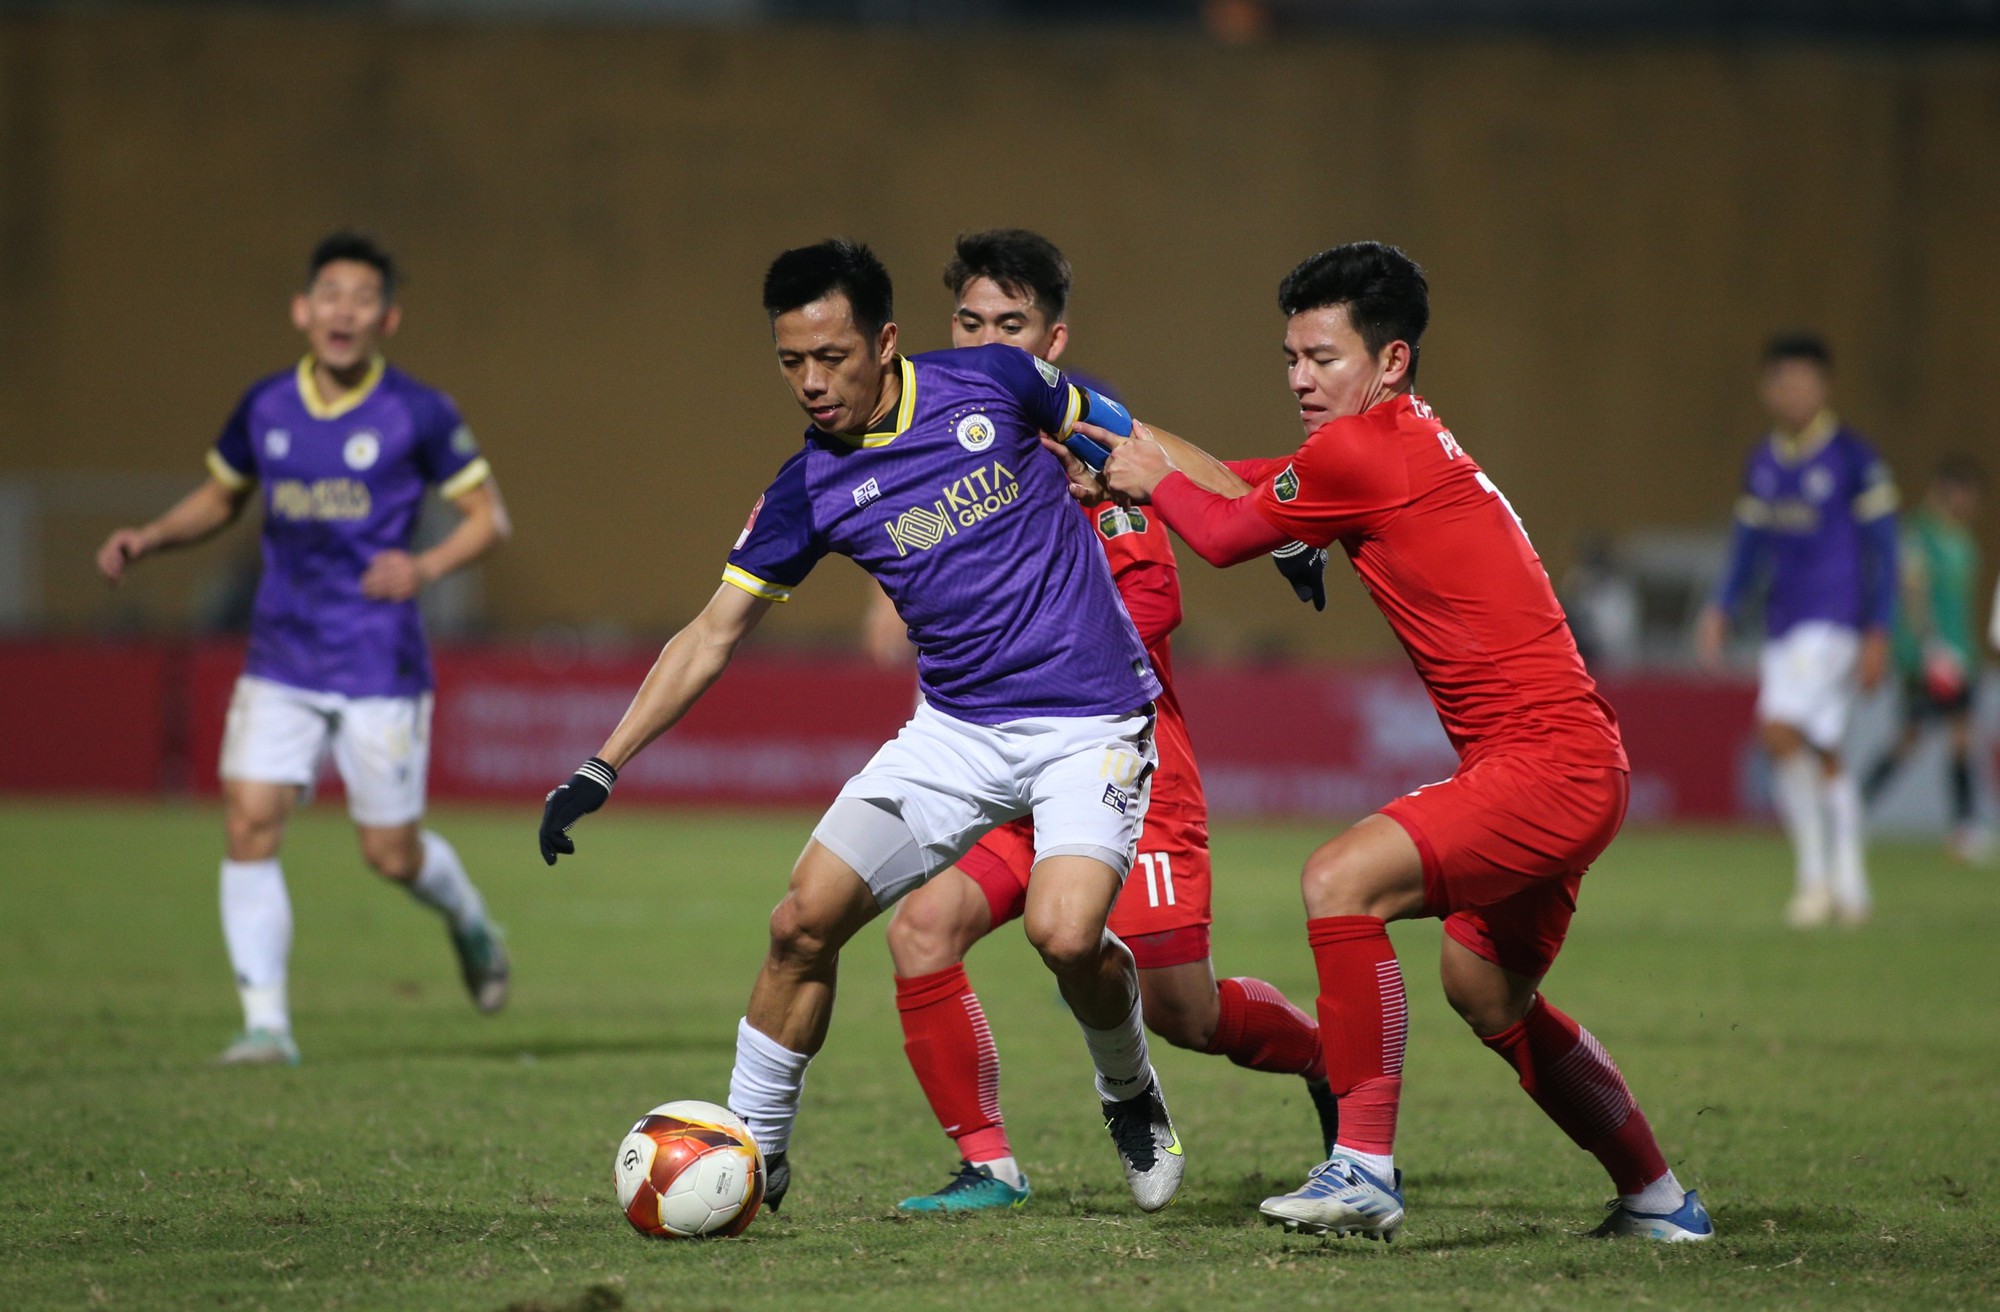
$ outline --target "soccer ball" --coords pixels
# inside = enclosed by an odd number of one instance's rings
[[[761,1152],[745,1124],[725,1108],[699,1100],[680,1100],[656,1106],[636,1123],[617,1148],[613,1174],[619,1203],[629,1223],[642,1234],[667,1239],[738,1236],[751,1224],[763,1201],[766,1174]]]

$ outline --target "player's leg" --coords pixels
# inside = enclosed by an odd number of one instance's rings
[[[1373,1238],[1392,1238],[1404,1216],[1393,1156],[1407,1018],[1405,987],[1385,923],[1422,913],[1425,901],[1425,864],[1417,843],[1401,824],[1378,813],[1313,852],[1301,874],[1308,932],[1319,979],[1318,1021],[1327,1081],[1341,1105],[1336,1146],[1297,1192],[1266,1199],[1260,1209],[1270,1221],[1312,1233],[1361,1233]]]
[[[1977,817],[1973,755],[1974,737],[1969,690],[1943,709],[1947,728],[1951,812],[1953,823],[1952,852],[1961,860],[1973,863],[1983,862],[1990,855],[1991,839]]]
[[[380,876],[404,887],[417,902],[431,909],[444,920],[465,987],[478,1010],[489,1014],[502,1008],[508,996],[511,968],[502,933],[489,919],[485,902],[454,847],[442,836],[423,827],[433,698],[425,696],[351,699],[345,705],[332,744],[333,757],[343,779],[364,860]]]
[[[1446,918],[1439,970],[1448,1002],[1486,1046],[1511,1064],[1525,1093],[1581,1148],[1596,1157],[1612,1179],[1618,1198],[1599,1235],[1626,1234],[1676,1240],[1707,1239],[1714,1231],[1697,1197],[1682,1187],[1666,1163],[1646,1118],[1617,1067],[1598,1041],[1539,994],[1540,981],[1559,950],[1573,910],[1577,878],[1572,876],[1485,908],[1457,912]]]
[[[907,1058],[941,1127],[957,1146],[961,1167],[940,1191],[902,1199],[898,1208],[914,1211],[958,1211],[1020,1206],[1030,1191],[1008,1141],[999,1098],[1000,1058],[982,1007],[962,964],[968,949],[1002,921],[1018,916],[1025,903],[1026,868],[1016,877],[1003,856],[988,843],[1019,846],[1011,825],[996,829],[956,866],[901,900],[888,927],[887,940],[896,975],[897,1004]],[[1032,831],[1026,837],[1026,857],[1032,854]],[[989,880],[974,877],[973,868],[989,875]]]

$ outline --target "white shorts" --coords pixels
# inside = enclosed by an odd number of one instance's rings
[[[339,694],[309,691],[244,674],[237,680],[227,716],[220,769],[222,779],[311,786],[329,749],[347,792],[350,815],[357,824],[375,827],[399,826],[420,819],[425,807],[432,696],[349,698]]]
[[[1824,621],[1809,621],[1795,626],[1765,644],[1760,655],[1760,688],[1756,711],[1759,721],[1796,727],[1812,746],[1829,752],[1841,745],[1857,693],[1856,676],[1861,636],[1852,628]]]
[[[1036,859],[1065,854],[1089,855],[1110,863],[1122,879],[1129,870],[1143,823],[1156,761],[1152,716],[1036,717],[987,726],[959,720],[925,705],[843,788],[839,798],[882,804],[898,814],[921,851],[921,869],[863,874],[883,908],[955,863],[991,828],[1029,813],[1035,818]],[[822,843],[853,865],[855,857],[841,850],[839,835],[815,830]]]

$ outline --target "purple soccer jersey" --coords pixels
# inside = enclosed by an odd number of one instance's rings
[[[1888,628],[1893,622],[1896,600],[1896,490],[1890,472],[1863,438],[1824,414],[1795,441],[1774,434],[1758,444],[1746,462],[1742,495],[1737,503],[1731,555],[1716,600],[1725,611],[1733,611],[1766,559],[1770,568],[1765,627],[1773,639],[1806,621],[1825,621],[1852,628]]]
[[[823,555],[847,555],[881,583],[917,645],[922,694],[937,710],[973,723],[994,724],[1028,717],[1130,714],[1150,702],[1160,690],[1091,527],[1074,507],[1060,461],[1039,446],[1038,434],[1064,435],[1088,406],[1087,394],[1057,370],[1013,345],[987,345],[901,359],[901,400],[885,431],[844,439],[809,429],[804,447],[787,461],[756,506],[730,557],[723,578],[762,599],[785,601]]]
[[[232,489],[261,483],[264,513],[263,572],[252,617],[245,673],[295,687],[356,697],[416,695],[433,687],[432,669],[416,601],[392,602],[364,598],[359,583],[370,561],[383,550],[407,550],[425,491],[434,484],[452,498],[480,484],[490,472],[451,398],[378,361],[361,388],[330,407],[319,400],[310,375],[310,361],[257,382],[247,391],[208,456],[209,471]]]

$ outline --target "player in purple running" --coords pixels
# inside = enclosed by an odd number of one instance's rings
[[[116,586],[133,563],[154,553],[203,541],[233,522],[255,494],[264,511],[263,562],[246,663],[229,707],[221,764],[227,835],[221,882],[222,924],[244,1011],[245,1030],[221,1055],[224,1064],[296,1064],[286,984],[294,920],[278,856],[286,822],[329,750],[341,775],[366,862],[445,918],[466,986],[479,1010],[491,1013],[507,999],[509,965],[503,942],[452,845],[423,826],[433,677],[415,598],[424,587],[485,554],[509,533],[505,508],[487,463],[450,397],[387,365],[379,349],[400,325],[393,260],[373,240],[341,232],[322,241],[310,257],[308,284],[292,301],[291,318],[309,346],[299,365],[251,385],[208,454],[209,480],[150,524],[114,531],[97,553],[98,568]],[[463,514],[445,539],[420,554],[409,551],[420,504],[432,485]]]
[[[601,752],[549,795],[538,838],[545,861],[575,850],[566,831],[607,799],[620,767],[673,724],[722,673],[740,640],[829,553],[849,556],[884,588],[916,643],[922,701],[911,721],[842,790],[816,828],[771,919],[768,952],[740,1025],[728,1106],[748,1123],[770,1166],[766,1198],[777,1208],[790,1184],[788,1150],[807,1066],[827,1036],[840,946],[899,898],[955,864],[989,828],[1032,814],[1035,853],[1024,924],[1083,1029],[1105,1118],[1136,1202],[1147,1212],[1167,1205],[1179,1184],[1185,1159],[1149,1061],[1132,954],[1104,926],[1133,860],[1156,758],[1151,703],[1161,691],[1090,524],[1070,503],[1064,466],[1039,445],[1043,433],[1065,438],[1082,418],[1130,431],[1122,408],[1015,346],[998,344],[901,357],[888,273],[866,247],[834,240],[782,253],[769,268],[763,289],[780,371],[810,421],[804,440],[754,506],[708,606],[671,640]]]

